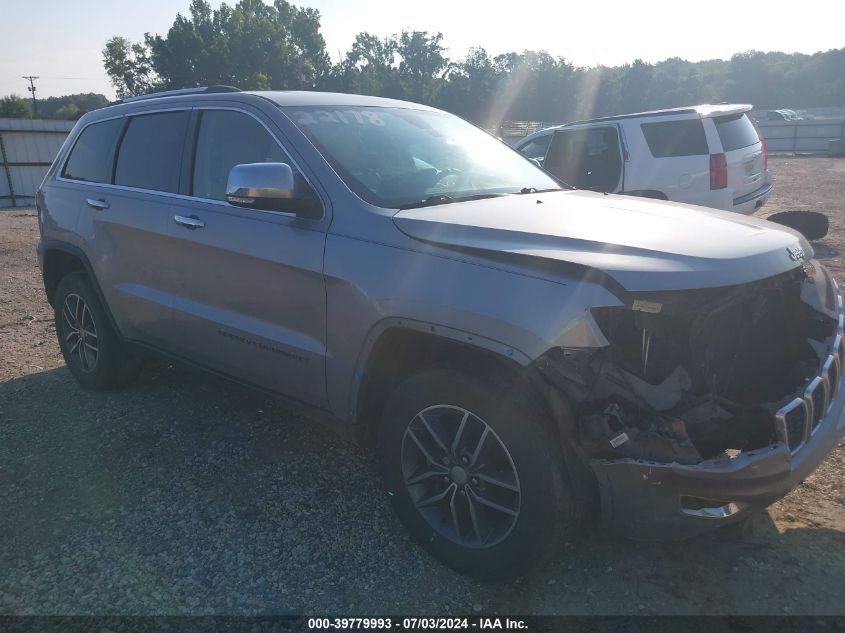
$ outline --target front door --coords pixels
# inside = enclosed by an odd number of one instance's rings
[[[619,136],[616,127],[611,125],[580,128],[562,129],[555,132],[544,162],[544,168],[558,178],[576,188],[611,193],[621,188],[623,162]]]
[[[326,232],[320,220],[298,218],[290,213],[238,208],[225,202],[225,188],[230,169],[239,163],[280,162],[290,164],[300,185],[309,187],[286,151],[257,113],[227,109],[203,109],[195,111],[196,139],[187,161],[188,195],[175,200],[169,226],[168,260],[179,269],[174,278],[174,321],[172,347],[191,360],[244,381],[318,405],[326,404],[325,369],[326,296],[322,270]]]

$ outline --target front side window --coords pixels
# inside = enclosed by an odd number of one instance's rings
[[[386,208],[398,208],[456,201],[463,199],[518,193],[522,191],[560,189],[560,185],[534,163],[480,129],[455,116],[444,113],[412,109],[387,107],[308,106],[304,107],[284,107],[285,111],[354,193],[369,203]]]
[[[704,155],[709,153],[708,146],[701,119],[695,118],[641,124],[641,128],[652,155],[656,158]]]
[[[553,134],[547,134],[536,138],[519,148],[519,151],[527,157],[537,161],[542,166]]]
[[[201,115],[194,162],[192,194],[197,197],[216,200],[226,200],[225,192],[229,173],[234,165],[267,162],[276,162],[287,163],[296,172],[291,161],[279,144],[260,123],[250,116],[240,112],[221,110],[205,110]]]
[[[90,124],[83,130],[75,144],[64,167],[62,176],[66,178],[98,183],[111,183],[112,173],[112,165],[117,141],[124,122],[121,118]]]
[[[188,111],[179,111],[132,116],[120,145],[115,170],[115,184],[150,190],[174,193],[178,191],[180,165],[188,117]]]

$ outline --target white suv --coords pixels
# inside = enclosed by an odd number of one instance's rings
[[[705,105],[592,119],[544,129],[526,137],[516,144],[516,149],[537,162],[553,175],[576,188],[671,200],[748,214],[763,206],[773,188],[767,166],[767,148],[747,114],[752,105]]]

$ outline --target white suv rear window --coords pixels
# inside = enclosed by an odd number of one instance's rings
[[[723,147],[723,152],[728,152],[756,144],[760,140],[757,132],[753,124],[745,114],[727,116],[715,118],[714,122]]]

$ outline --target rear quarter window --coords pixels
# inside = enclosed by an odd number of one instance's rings
[[[657,158],[687,156],[705,155],[709,153],[707,142],[702,123],[699,118],[647,123],[640,124],[642,131],[652,155]]]
[[[174,193],[178,190],[181,159],[188,118],[188,111],[179,111],[132,116],[121,142],[115,169],[115,184],[144,189]]]
[[[100,183],[111,183],[112,167],[117,141],[125,119],[119,118],[92,124],[86,127],[79,136],[72,149],[62,172],[63,177],[82,181]]]
[[[714,122],[723,147],[723,152],[728,152],[750,146],[760,141],[759,136],[753,124],[745,114],[714,118]]]

